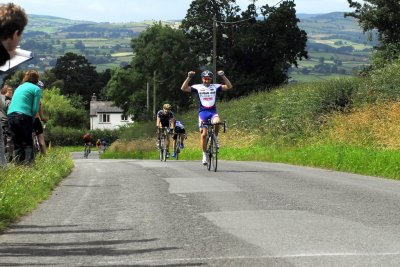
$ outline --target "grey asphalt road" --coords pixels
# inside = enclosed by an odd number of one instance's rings
[[[218,173],[207,171],[199,161],[115,160],[98,160],[94,152],[89,159],[83,159],[81,153],[74,155],[75,168],[46,201],[36,210],[8,229],[0,238],[0,266],[364,266],[400,266],[400,183],[396,181],[324,170],[269,163],[220,161]]]

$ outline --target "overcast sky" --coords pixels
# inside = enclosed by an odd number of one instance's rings
[[[13,2],[23,7],[28,14],[43,15],[48,15],[76,20],[82,20],[98,22],[134,22],[146,20],[179,20],[184,18],[192,0],[19,0],[11,1],[8,2]],[[309,14],[324,13],[339,11],[352,11],[348,6],[347,0],[295,0],[297,13],[305,13]],[[279,2],[279,0],[258,0],[256,4],[259,6],[267,4],[273,5]],[[249,0],[237,0],[236,3],[244,10],[250,2]],[[9,1],[1,1],[4,3]]]

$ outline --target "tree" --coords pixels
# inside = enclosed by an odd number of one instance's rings
[[[84,42],[83,44],[82,40],[79,40],[75,42],[74,46],[77,50],[78,49],[82,51],[86,49],[84,48],[86,48]]]
[[[189,70],[197,69],[199,65],[196,55],[191,51],[189,42],[182,31],[174,29],[168,26],[163,26],[160,22],[148,28],[138,36],[138,38],[132,40],[132,45],[135,55],[131,64],[133,72],[140,81],[136,83],[134,88],[130,88],[130,95],[129,102],[134,106],[141,102],[141,111],[143,112],[143,104],[146,99],[146,83],[149,82],[153,87],[154,81],[157,89],[156,96],[156,108],[160,107],[161,103],[168,102],[172,105],[174,109],[178,107],[185,109],[190,105],[190,95],[185,94],[179,89]]]
[[[57,59],[56,66],[52,70],[57,80],[62,80],[64,83],[60,90],[63,95],[71,95],[75,94],[80,95],[87,100],[87,109],[91,97],[94,93],[98,94],[104,85],[99,80],[99,76],[94,67],[88,62],[84,56],[79,55],[72,53],[66,53],[65,55]]]
[[[45,116],[49,118],[48,124],[49,128],[57,126],[76,128],[78,129],[87,128],[89,120],[88,113],[82,108],[84,107],[77,108],[72,105],[70,100],[66,97],[60,94],[60,90],[54,87],[52,88],[48,88],[43,92],[42,99],[43,108]]]
[[[242,13],[242,18],[240,23],[234,24],[235,28],[228,37],[231,39],[231,47],[227,50],[230,52],[226,60],[228,69],[233,82],[236,89],[235,94],[242,95],[255,90],[268,90],[287,81],[289,68],[293,65],[297,67],[297,60],[307,57],[306,45],[307,35],[305,31],[299,29],[296,14],[295,5],[293,1],[286,1],[281,3],[278,7],[266,5],[260,8],[263,19],[253,19],[259,15],[254,5],[249,5],[248,10]]]
[[[374,30],[374,29],[378,30],[378,36],[381,41],[386,44],[392,44],[400,42],[400,15],[400,2],[393,0],[363,0],[364,4],[362,4],[357,1],[351,0],[347,0],[351,8],[355,8],[355,12],[346,13],[346,16],[351,16],[357,18],[364,32]]]
[[[235,18],[240,18],[237,14],[240,9],[235,3],[235,0],[194,0],[191,4],[184,19],[183,19],[180,27],[184,30],[185,34],[191,43],[191,49],[197,54],[203,65],[211,64],[210,63],[213,50],[213,18],[215,17],[216,21],[231,21]],[[223,45],[224,41],[223,36],[225,33],[225,28],[226,27],[219,25],[217,32],[217,45],[218,57],[224,57],[225,50],[220,49]]]
[[[217,50],[217,69],[222,67],[228,74],[235,87],[234,91],[230,92],[226,97],[234,97],[249,93],[254,90],[264,90],[288,81],[287,72],[292,65],[297,66],[297,59],[307,58],[306,46],[307,36],[305,31],[299,29],[297,24],[299,21],[296,16],[295,5],[293,1],[281,1],[279,7],[264,5],[258,15],[258,9],[255,5],[256,0],[248,6],[247,10],[238,15],[240,8],[236,5],[234,0],[230,1],[218,1],[194,0],[191,5],[181,26],[185,33],[191,41],[193,50],[198,54],[202,64],[208,66],[213,55],[213,33],[216,33]],[[216,32],[212,29],[215,15],[217,26]],[[259,19],[260,14],[264,19]]]
[[[162,103],[168,102],[172,105],[174,110],[181,109],[186,109],[192,102],[189,95],[182,92],[180,88],[189,70],[197,69],[199,65],[195,54],[191,53],[190,44],[182,31],[157,23],[148,28],[132,41],[131,45],[134,52],[134,56],[130,65],[114,70],[104,92],[107,98],[111,100],[118,106],[124,109],[126,114],[135,115],[135,118],[140,120],[152,118],[153,103],[154,101],[153,96],[154,84],[156,88],[156,111],[160,108]],[[150,103],[150,107],[145,108],[147,104],[147,82],[151,89],[149,96]]]
[[[375,58],[374,62],[377,64],[380,62],[378,67],[399,57],[400,49],[400,5],[400,1],[394,0],[364,0],[362,5],[360,2],[352,0],[347,0],[351,8],[355,8],[355,12],[346,13],[345,16],[350,16],[357,19],[364,32],[377,30],[378,34],[378,39],[381,44],[374,48],[379,52],[378,53]]]
[[[104,94],[107,98],[112,100],[117,106],[122,108],[126,114],[137,114],[144,110],[144,106],[143,103],[136,103],[130,102],[131,96],[135,94],[136,91],[143,91],[144,87],[143,78],[140,73],[136,72],[131,68],[119,68],[114,70],[109,81],[105,88]]]

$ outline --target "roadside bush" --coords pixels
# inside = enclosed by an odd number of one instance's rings
[[[47,142],[51,142],[52,145],[61,146],[77,146],[82,145],[83,141],[82,140],[83,136],[87,131],[91,134],[93,138],[93,143],[98,139],[103,139],[107,140],[109,144],[110,144],[119,138],[120,130],[106,130],[108,129],[102,130],[93,130],[79,129],[63,127],[55,126],[57,127],[46,128],[45,133],[45,138]]]
[[[362,84],[357,92],[354,96],[354,102],[359,106],[368,103],[376,103],[388,101],[398,101],[400,98],[400,61],[395,62],[395,63],[388,65],[381,69],[375,69],[371,71],[370,76],[364,79]]]
[[[272,91],[268,92],[255,93],[247,97],[220,104],[218,108],[219,113],[222,119],[226,119],[230,127],[238,128],[245,131],[256,132],[260,135],[268,136],[268,139],[276,141],[281,139],[289,143],[295,143],[300,140],[313,136],[317,132],[325,121],[325,117],[335,111],[342,111],[351,108],[353,104],[353,96],[360,86],[360,80],[353,78],[344,78],[328,81],[330,82],[319,82],[291,85],[280,87]]]
[[[124,141],[128,141],[139,138],[151,138],[156,136],[156,129],[155,122],[153,121],[145,121],[141,122],[136,122],[132,125],[123,127],[120,128],[120,139]]]

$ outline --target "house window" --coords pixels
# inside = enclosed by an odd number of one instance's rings
[[[121,115],[121,121],[128,121],[128,116],[126,115]]]
[[[110,121],[110,115],[108,114],[99,114],[99,122],[102,123],[109,123]]]

